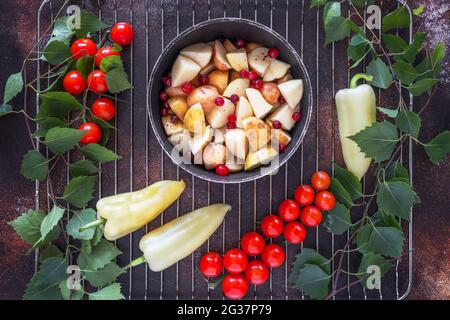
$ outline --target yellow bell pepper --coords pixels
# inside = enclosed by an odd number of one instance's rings
[[[84,226],[79,230],[83,230],[96,225],[104,224],[104,228],[103,232],[106,239],[112,241],[120,238],[144,226],[154,219],[173,203],[177,200],[186,187],[184,181],[172,181],[166,180],[155,183],[150,186],[138,191],[119,194],[101,199],[97,202],[97,214],[99,219],[91,223]]]
[[[152,271],[158,272],[167,268],[189,255],[198,248],[213,234],[223,221],[227,212],[231,211],[231,206],[224,204],[215,204],[191,212],[173,220],[154,230],[145,235],[140,241],[139,246],[144,255],[132,261],[127,267],[135,266],[146,261]]]
[[[352,78],[349,89],[343,89],[337,92],[335,97],[339,126],[340,140],[344,159],[347,169],[355,175],[360,180],[367,171],[372,160],[363,153],[355,142],[347,138],[357,133],[363,129],[372,125],[376,120],[376,99],[374,91],[370,85],[366,84],[357,86],[358,79],[364,79],[368,81],[372,81],[374,77],[364,74],[357,74]]]

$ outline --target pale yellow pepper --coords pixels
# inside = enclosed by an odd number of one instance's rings
[[[166,180],[155,183],[150,186],[138,191],[125,193],[103,198],[97,202],[97,215],[105,222],[103,232],[106,239],[112,241],[120,238],[143,227],[159,215],[174,202],[177,200],[186,187],[184,181],[172,181]]]
[[[367,171],[371,163],[372,159],[364,154],[355,142],[348,138],[376,122],[376,99],[374,91],[370,85],[366,84],[357,86],[357,81],[362,78],[371,82],[373,77],[363,74],[357,74],[352,79],[350,83],[350,88],[341,90],[337,92],[335,97],[339,127],[340,138],[343,156],[347,169],[355,175],[360,180]]]
[[[146,261],[152,271],[158,272],[164,270],[189,255],[203,244],[217,229],[222,223],[227,212],[231,211],[231,206],[224,204],[214,204],[191,212],[177,218],[150,232],[140,239],[139,247],[145,255],[132,261],[127,267],[135,266]]]

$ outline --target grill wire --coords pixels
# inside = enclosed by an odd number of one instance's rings
[[[222,226],[199,250],[170,268],[160,273],[151,272],[146,265],[140,265],[119,278],[127,299],[224,299],[219,289],[211,290],[196,270],[201,254],[208,250],[223,252],[239,245],[241,234],[258,228],[259,221],[270,212],[275,212],[280,201],[291,196],[296,185],[307,182],[310,176],[316,169],[332,171],[332,160],[342,164],[333,96],[338,89],[346,87],[351,74],[361,70],[350,70],[350,64],[341,63],[346,60],[345,46],[341,43],[323,46],[322,9],[310,8],[308,0],[216,0],[106,0],[82,1],[77,4],[95,13],[108,24],[120,21],[129,21],[134,25],[136,38],[133,44],[121,53],[134,89],[115,97],[118,112],[114,124],[117,129],[111,137],[109,147],[121,155],[123,159],[101,166],[96,198],[139,189],[162,179],[183,179],[187,185],[186,190],[177,202],[163,213],[160,218],[138,231],[115,242],[124,253],[116,259],[120,266],[141,255],[138,245],[139,240],[145,233],[182,214],[211,203],[226,202],[234,206]],[[147,103],[147,85],[153,65],[167,43],[184,30],[200,22],[217,17],[239,17],[257,21],[270,27],[286,38],[300,54],[310,74],[314,95],[316,116],[312,120],[305,139],[298,150],[276,175],[264,177],[256,181],[234,185],[210,183],[194,177],[175,166],[159,146],[150,127],[146,109]],[[264,285],[250,288],[247,299],[306,299],[304,295],[291,287],[287,280],[290,266],[303,247],[310,247],[329,258],[333,258],[348,238],[349,234],[335,236],[318,229],[311,229],[304,245],[296,246],[273,240],[286,248],[287,258],[284,267],[272,270],[270,280]],[[411,289],[412,269],[412,222],[400,220],[408,242],[408,256],[402,261],[397,261],[394,268],[383,278],[381,290],[367,290],[358,285],[338,294],[335,299],[404,299]],[[56,13],[65,3],[61,0],[44,0],[38,12],[37,27],[37,40],[41,37]],[[50,202],[47,190],[53,186],[36,182],[35,207],[47,208]],[[412,180],[412,142],[401,151],[400,160],[407,166]],[[358,262],[354,253],[348,253],[345,267],[354,270]],[[24,105],[39,110],[38,96],[31,99],[26,95]],[[392,103],[388,94],[378,91],[378,103]],[[355,14],[354,9],[342,1],[343,10],[349,17]],[[370,192],[374,180],[364,178],[364,191]],[[339,286],[348,285],[353,277],[341,275]],[[36,73],[40,76],[46,64],[36,63]],[[50,79],[41,79],[36,83],[39,90]],[[412,111],[413,103],[411,95],[405,98]],[[411,43],[413,27],[411,22],[408,33]],[[37,140],[36,148],[48,152]],[[353,218],[362,212],[356,208],[352,213]],[[37,269],[38,253],[36,249],[35,264]],[[69,180],[68,172],[61,176]],[[359,12],[366,17],[365,9]],[[383,0],[379,4],[384,9]],[[144,61],[136,57],[145,57]]]

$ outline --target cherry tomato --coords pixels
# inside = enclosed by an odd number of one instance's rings
[[[302,206],[306,206],[310,205],[314,203],[315,194],[314,190],[311,186],[305,185],[299,185],[295,191],[295,200]]]
[[[300,213],[300,207],[294,200],[288,199],[281,202],[278,208],[278,213],[281,218],[285,221],[288,222],[296,220],[299,217]]]
[[[243,297],[247,294],[249,285],[247,279],[242,275],[237,275],[232,274],[225,276],[222,282],[222,289],[223,293],[227,298],[235,300],[244,298]]]
[[[280,266],[284,263],[286,255],[284,249],[283,251],[282,247],[277,244],[270,244],[265,247],[265,248],[261,255],[262,260],[268,267],[272,268],[276,268]]]
[[[223,259],[223,263],[226,271],[229,273],[234,274],[238,274],[243,272],[246,268],[248,264],[248,258],[244,251],[236,248],[235,249],[231,249],[226,252]]]
[[[321,191],[326,190],[329,188],[331,181],[330,177],[327,172],[322,171],[318,171],[313,174],[311,178],[311,182],[313,186],[317,191]]]
[[[114,117],[116,113],[116,108],[115,104],[111,99],[103,97],[102,97],[95,100],[92,106],[92,113],[97,117],[106,121],[109,121],[114,118]]]
[[[215,277],[219,276],[222,272],[223,266],[223,260],[221,256],[216,252],[206,252],[202,257],[200,261],[199,267],[202,274],[206,277]]]
[[[124,46],[129,45],[132,41],[134,37],[134,32],[132,27],[130,24],[123,22],[119,22],[114,25],[111,30],[111,37],[112,41],[122,46]]]
[[[217,165],[215,169],[217,175],[222,176],[227,176],[229,172],[229,168],[225,165]]]
[[[105,76],[105,72],[104,72],[100,70],[93,70],[89,75],[87,81],[89,88],[89,89],[98,94],[100,94],[104,93],[108,91],[108,89]]]
[[[105,46],[107,47],[103,47],[98,50],[95,56],[95,61],[97,66],[100,67],[102,59],[109,56],[120,56],[120,52],[116,51],[113,51],[113,48],[110,46]]]
[[[82,130],[87,131],[82,137],[80,140],[83,144],[87,144],[96,143],[100,142],[102,135],[102,133],[100,127],[96,124],[92,122],[86,122],[88,123],[83,123],[79,128],[79,130]]]
[[[315,206],[306,206],[301,212],[301,217],[300,217],[303,224],[309,227],[313,227],[317,226],[321,223],[323,216],[322,218],[322,213],[320,209]]]
[[[262,262],[258,260],[252,260],[248,265],[245,271],[245,275],[248,281],[252,284],[256,285],[260,285],[266,282],[269,276],[269,270],[267,266]]]
[[[65,91],[73,95],[78,95],[82,93],[83,93],[86,88],[86,82],[81,73],[77,71],[69,71],[65,76],[63,80],[63,86]]]
[[[315,201],[315,205],[320,209],[324,211],[328,211],[333,209],[336,203],[336,201],[335,197],[331,192],[327,191],[322,191],[317,194]]]
[[[283,221],[279,216],[270,214],[272,215],[268,215],[262,220],[261,224],[261,228],[262,232],[266,237],[270,238],[274,238],[279,236],[282,234],[284,226],[284,222]]]
[[[251,256],[255,256],[261,254],[265,246],[265,241],[264,239],[259,233],[255,232],[248,232],[242,237],[241,241],[241,245],[242,249],[247,255]]]
[[[71,49],[72,56],[77,60],[83,56],[89,55],[89,56],[93,57],[96,55],[97,51],[97,45],[91,40],[86,38],[82,38],[77,40],[72,44]]]
[[[290,243],[294,244],[298,244],[304,241],[306,237],[306,229],[300,222],[294,221],[289,223],[285,226],[284,233],[283,233],[286,240]]]

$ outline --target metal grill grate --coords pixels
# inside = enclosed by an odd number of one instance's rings
[[[108,145],[121,155],[123,159],[101,166],[102,172],[99,176],[97,198],[110,195],[139,189],[161,179],[183,179],[187,185],[186,190],[176,204],[166,210],[160,218],[133,234],[118,240],[117,244],[124,253],[117,259],[120,266],[141,255],[138,247],[139,239],[148,231],[188,211],[215,202],[227,202],[233,206],[222,227],[198,250],[189,257],[161,273],[151,272],[144,264],[135,268],[120,278],[125,294],[130,299],[223,299],[220,290],[211,291],[196,270],[201,254],[207,250],[225,251],[230,248],[238,246],[241,234],[257,228],[258,222],[269,212],[275,212],[280,201],[292,195],[295,186],[308,179],[315,170],[320,169],[331,171],[331,160],[342,164],[333,96],[338,89],[346,87],[350,74],[358,70],[349,70],[344,43],[323,47],[324,35],[321,24],[322,9],[310,9],[308,0],[229,0],[225,1],[211,0],[108,0],[100,1],[79,1],[80,5],[99,15],[103,21],[111,24],[121,20],[130,21],[134,25],[136,37],[134,44],[122,54],[134,89],[116,98],[118,112],[115,122],[116,129]],[[175,166],[162,150],[153,134],[147,115],[147,84],[153,65],[166,44],[180,32],[202,21],[218,17],[240,17],[260,22],[270,27],[286,38],[300,54],[308,70],[313,85],[316,116],[312,120],[307,134],[300,148],[276,175],[263,177],[257,181],[235,185],[225,185],[206,182],[194,177]],[[247,299],[305,299],[303,295],[289,286],[286,279],[295,256],[304,246],[314,248],[327,257],[334,257],[338,249],[342,247],[349,235],[333,236],[320,229],[311,230],[305,243],[300,246],[283,244],[287,252],[287,262],[284,267],[273,270],[268,283],[249,289]],[[399,262],[383,281],[381,290],[365,290],[359,285],[338,294],[336,299],[403,299],[409,293],[412,273],[412,252],[405,261]],[[38,13],[38,39],[43,34],[54,16],[65,3],[61,0],[45,0]],[[36,188],[36,206],[47,207],[46,189],[52,186],[37,183]],[[409,168],[412,178],[412,150],[410,146],[401,152],[401,159]],[[383,104],[396,103],[392,92],[378,92],[378,101]],[[345,268],[355,268],[358,261],[353,253],[347,253]],[[412,224],[402,221],[409,243],[409,250],[412,249]],[[374,181],[369,175],[364,181],[364,189],[370,192]],[[339,284],[343,286],[353,281],[351,275],[342,275]],[[342,3],[349,16],[356,14],[355,9]],[[355,208],[351,215],[356,217],[362,213],[362,208]],[[387,4],[380,1],[383,11],[393,5],[390,0]],[[64,184],[68,178],[68,172],[58,178]],[[45,66],[37,64],[38,77]],[[412,109],[412,97],[407,97]],[[37,83],[39,89],[44,80]],[[363,9],[358,13],[365,16]],[[39,104],[36,96],[36,110]],[[412,24],[409,34],[411,40]]]

